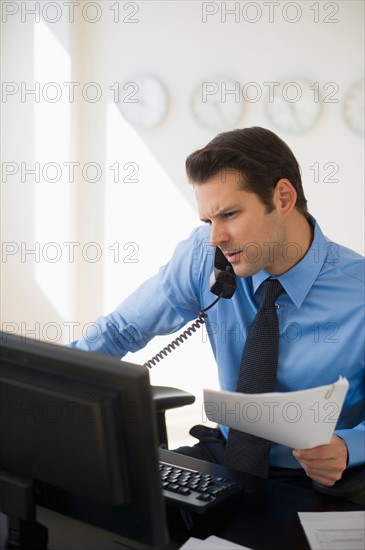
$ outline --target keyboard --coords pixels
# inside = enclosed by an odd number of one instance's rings
[[[203,513],[225,502],[243,491],[243,487],[239,483],[207,473],[178,466],[161,461],[159,461],[159,467],[163,494],[168,503],[174,505],[186,508],[198,513]]]

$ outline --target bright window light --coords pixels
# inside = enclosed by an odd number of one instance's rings
[[[64,163],[70,161],[70,104],[67,91],[63,83],[71,81],[71,66],[70,57],[45,22],[42,21],[34,26],[34,78],[35,88],[39,94],[39,102],[34,102],[34,161],[39,169],[40,179],[39,183],[34,183],[34,239],[39,250],[40,261],[35,264],[35,279],[52,306],[62,318],[67,319],[69,314],[70,293],[69,270],[69,250],[63,243],[70,241],[70,186],[67,167]]]

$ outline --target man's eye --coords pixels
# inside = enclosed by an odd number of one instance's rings
[[[234,216],[235,212],[234,211],[232,212],[228,212],[224,213],[224,217],[226,218],[230,218],[230,217]]]

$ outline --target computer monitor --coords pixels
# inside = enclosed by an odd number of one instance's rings
[[[26,539],[29,547],[29,537],[35,537],[37,548],[46,547],[44,540],[48,532],[37,522],[36,506],[41,506],[120,535],[129,547],[164,548],[169,541],[164,500],[162,494],[158,469],[157,430],[147,368],[100,354],[85,352],[47,343],[34,341],[0,331],[1,356],[0,385],[0,492],[0,511],[8,517],[10,537]]]

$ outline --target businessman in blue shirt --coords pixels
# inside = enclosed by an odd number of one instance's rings
[[[69,345],[82,349],[121,356],[142,348],[155,335],[174,333],[196,316],[215,299],[208,286],[214,258],[214,247],[219,247],[232,266],[237,278],[237,287],[232,299],[219,301],[209,312],[207,331],[217,364],[221,389],[235,391],[242,352],[248,330],[258,310],[262,292],[261,283],[269,277],[277,278],[284,289],[277,302],[280,331],[277,391],[293,391],[333,383],[342,375],[349,380],[349,390],[333,436],[329,444],[310,449],[293,449],[277,444],[271,444],[269,477],[274,477],[277,472],[295,472],[329,487],[340,479],[345,468],[365,463],[364,280],[364,258],[355,252],[328,239],[308,211],[298,164],[290,148],[274,133],[264,128],[252,127],[218,134],[206,147],[191,154],[186,161],[188,179],[193,184],[200,217],[205,225],[196,228],[189,237],[178,245],[169,263],[127,298],[110,314],[97,320],[94,333]],[[218,430],[210,430],[195,447],[178,450],[199,458],[222,462],[228,429],[221,425]],[[316,411],[323,417],[325,411]]]

